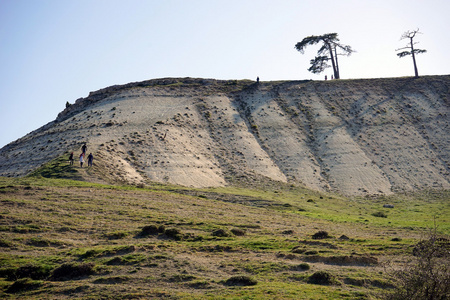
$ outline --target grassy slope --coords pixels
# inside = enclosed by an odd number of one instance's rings
[[[142,298],[197,299],[217,299],[219,294],[223,299],[373,299],[390,285],[382,264],[387,261],[401,262],[419,239],[432,227],[435,215],[442,233],[449,234],[449,192],[438,192],[370,199],[352,198],[321,194],[293,186],[268,184],[263,188],[228,188],[196,190],[156,184],[143,188],[97,184],[63,178],[79,179],[85,176],[95,176],[95,169],[81,171],[76,167],[66,167],[64,160],[60,158],[46,165],[29,177],[17,179],[0,178],[0,297],[7,299],[78,298],[138,299]],[[66,263],[74,263],[92,271],[70,278],[62,278],[56,271]],[[308,284],[308,279],[315,271],[326,271],[335,276],[337,283],[333,285]],[[249,276],[258,282],[255,286],[228,286],[225,280],[238,275]],[[166,234],[142,235],[142,228],[149,225],[164,226]],[[332,237],[322,240],[312,240],[312,235],[321,230],[327,231]],[[229,236],[213,235],[218,229],[224,230]],[[389,209],[381,207],[386,203],[394,204],[395,208]],[[384,213],[388,217],[374,217],[374,213]],[[304,270],[305,262],[310,266],[310,270]],[[339,239],[344,234],[349,240]],[[57,177],[61,179],[46,178],[41,176]]]

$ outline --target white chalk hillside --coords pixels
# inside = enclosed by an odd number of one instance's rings
[[[69,151],[79,154],[82,143],[86,142],[89,150],[108,171],[104,178],[135,183],[149,181],[166,182],[195,187],[221,186],[250,178],[266,178],[276,181],[298,183],[313,189],[338,192],[349,195],[388,193],[429,188],[446,189],[450,188],[449,96],[450,76],[431,76],[417,79],[405,78],[356,80],[261,82],[257,84],[250,81],[221,81],[209,79],[161,79],[110,87],[93,93],[89,97],[80,99],[60,114],[56,120],[10,144],[0,150],[0,176],[23,176],[48,161]]]

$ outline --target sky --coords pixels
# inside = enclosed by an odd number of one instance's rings
[[[406,46],[408,41],[399,39],[405,31],[419,29],[421,33],[415,39],[417,47],[428,52],[417,56],[419,75],[450,75],[450,60],[447,53],[450,48],[450,1],[444,0],[233,0],[0,0],[0,148],[54,120],[65,107],[66,102],[72,103],[94,91],[113,85],[166,77],[185,77],[227,79],[255,79],[258,75],[261,81],[284,80],[323,80],[325,75],[331,78],[332,68],[319,75],[308,72],[309,61],[315,57],[319,46],[308,46],[302,55],[293,46],[307,36],[337,32],[341,43],[352,46],[357,52],[348,57],[338,57],[341,79],[414,76],[412,57],[398,58],[395,50]]]

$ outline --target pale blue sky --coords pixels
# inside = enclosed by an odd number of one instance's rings
[[[450,74],[450,61],[447,56],[450,45],[449,20],[450,0],[321,0],[121,0],[0,0],[0,148],[55,119],[58,113],[63,110],[67,101],[71,103],[93,91],[112,85],[164,77],[195,77],[225,79],[254,79],[258,76],[263,80],[296,80],[309,79],[322,80],[325,74],[331,75],[331,68],[319,76],[308,72],[309,62],[315,55],[317,48],[311,45],[302,56],[293,46],[307,36],[337,32],[342,43],[350,45],[358,52],[351,56],[340,58],[341,79],[410,76],[414,75],[411,57],[398,59],[395,49],[405,46],[407,41],[398,41],[403,32],[419,28],[423,34],[418,36],[419,48],[427,49],[428,53],[417,56],[420,75],[439,75]]]

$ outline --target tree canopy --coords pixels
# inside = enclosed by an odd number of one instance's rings
[[[302,41],[297,43],[294,48],[304,55],[304,51],[307,46],[321,43],[322,44],[320,48],[317,53],[317,55],[314,59],[310,60],[311,67],[307,70],[313,73],[318,74],[322,72],[329,67],[328,61],[331,61],[331,65],[333,69],[334,76],[336,79],[340,79],[338,60],[338,55],[344,55],[348,56],[355,51],[348,45],[339,44],[338,33],[329,33],[324,35],[316,36],[312,35],[312,36],[305,37]]]

